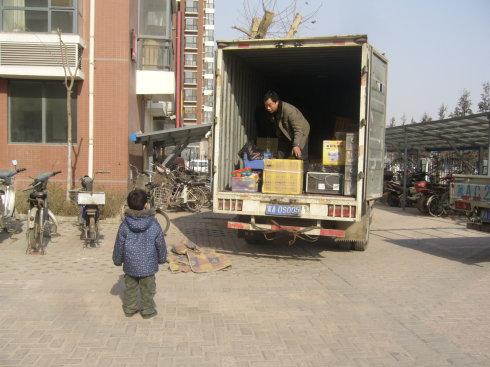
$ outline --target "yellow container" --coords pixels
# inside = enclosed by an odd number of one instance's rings
[[[264,161],[264,166],[262,190],[263,193],[277,194],[294,195],[302,194],[303,190],[303,160],[287,159],[268,159]]]
[[[323,140],[323,165],[334,166],[345,165],[345,140]]]

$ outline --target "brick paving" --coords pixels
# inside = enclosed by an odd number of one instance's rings
[[[25,256],[25,234],[0,235],[0,366],[370,366],[490,366],[490,234],[465,229],[460,220],[421,217],[410,211],[404,213],[381,206],[375,209],[370,246],[365,253],[338,250],[330,240],[315,244],[301,243],[289,246],[285,240],[250,246],[226,228],[226,218],[208,213],[194,214],[172,213],[173,224],[166,241],[172,243],[184,237],[227,254],[233,263],[232,270],[206,274],[171,274],[163,267],[157,275],[156,301],[159,313],[154,319],[144,320],[138,315],[128,319],[122,313],[120,296],[123,289],[121,269],[112,265],[111,257],[117,222],[103,222],[104,240],[99,248],[83,249],[78,230],[70,219],[62,221],[59,237],[53,238],[45,256]]]

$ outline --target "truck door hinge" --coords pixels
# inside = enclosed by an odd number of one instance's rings
[[[363,127],[365,127],[367,125],[366,120],[367,119],[363,119],[360,121],[360,125]]]
[[[358,173],[358,178],[360,179],[364,179],[365,176],[364,171],[363,173],[362,171]]]

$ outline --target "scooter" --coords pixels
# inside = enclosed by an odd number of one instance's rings
[[[81,232],[81,237],[85,242],[85,246],[96,247],[99,243],[99,221],[101,208],[105,203],[105,192],[93,192],[94,183],[94,179],[88,176],[85,176],[80,179],[82,189],[75,191],[77,204],[80,208],[79,225]],[[95,173],[110,173],[106,171],[98,171]]]
[[[16,168],[17,164],[16,160],[11,161],[15,169],[11,170],[0,170],[0,231],[5,231],[9,232],[9,226],[11,222],[15,217],[15,201],[16,195],[14,187],[14,176],[21,172],[25,171],[25,168]]]
[[[44,238],[45,235],[49,237],[57,233],[58,223],[56,218],[49,208],[48,194],[47,185],[50,178],[62,172],[60,170],[55,172],[45,172],[38,175],[29,186],[24,191],[32,190],[28,197],[29,209],[27,216],[27,223],[28,225],[26,234],[27,240],[27,245],[26,254],[33,253],[39,253],[43,255],[46,253],[47,242]]]

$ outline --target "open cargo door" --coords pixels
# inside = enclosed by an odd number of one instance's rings
[[[367,150],[365,166],[366,168],[366,181],[365,194],[366,200],[370,200],[380,198],[383,193],[383,183],[385,144],[386,108],[387,60],[371,47],[367,47],[370,63],[368,70],[370,74],[368,86],[367,121],[367,134],[366,138]]]

